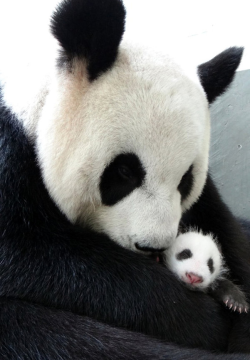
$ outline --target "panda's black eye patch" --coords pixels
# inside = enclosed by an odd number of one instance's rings
[[[133,182],[135,179],[134,175],[133,177],[133,172],[131,171],[129,167],[123,164],[119,166],[118,167],[118,172],[121,178],[122,178],[127,181]]]
[[[184,249],[184,250],[177,254],[176,255],[176,259],[181,261],[184,260],[185,260],[192,257],[193,254],[192,253],[189,249]]]
[[[145,171],[139,159],[135,154],[131,153],[121,154],[115,157],[115,158],[105,169],[101,177],[99,186],[102,200],[102,203],[110,206],[115,204],[131,193],[134,189],[141,186],[145,177]]]
[[[212,258],[208,258],[210,259],[207,261],[207,264],[211,274],[214,272],[214,263]]]
[[[178,191],[180,192],[182,201],[189,195],[192,189],[193,185],[193,181],[194,181],[192,172],[193,170],[193,166],[192,164],[184,175],[183,175],[181,180],[178,186]]]

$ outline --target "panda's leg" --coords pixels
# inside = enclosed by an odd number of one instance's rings
[[[0,303],[0,356],[1,360],[33,360],[37,359],[50,360],[62,359],[65,360],[97,360],[101,359],[114,360],[157,360],[192,360],[197,358],[205,360],[245,360],[248,358],[242,354],[213,354],[202,350],[182,348],[174,345],[161,342],[141,334],[111,327],[88,318],[79,316],[69,312],[52,309],[16,300],[5,299],[1,298]]]
[[[238,315],[238,318],[233,327],[229,337],[229,344],[228,351],[231,352],[241,352],[248,353],[249,358],[250,356],[250,316],[245,314],[240,314],[242,315]]]
[[[215,235],[221,247],[222,253],[230,270],[231,277],[241,285],[243,290],[250,301],[250,242],[242,230],[240,225],[236,219],[221,198],[209,174],[206,183],[202,193],[199,199],[183,217],[182,221],[187,228],[190,227],[201,229],[204,234],[211,233]]]

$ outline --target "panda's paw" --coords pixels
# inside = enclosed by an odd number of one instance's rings
[[[249,309],[249,305],[248,304],[244,293],[240,288],[240,287],[235,284],[230,280],[228,279],[223,278],[218,280],[216,288],[212,290],[212,292],[215,298],[216,299],[220,302],[224,303],[225,306],[232,311],[240,313],[247,313]]]
[[[244,294],[243,295],[240,291],[235,297],[235,293],[234,295],[225,295],[223,299],[224,304],[231,310],[235,312],[244,313],[244,312],[247,313],[249,309],[249,306],[247,302],[246,301]]]

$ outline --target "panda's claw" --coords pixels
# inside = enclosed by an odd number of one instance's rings
[[[238,312],[240,314],[244,313],[248,313],[249,308],[248,304],[244,295],[241,291],[237,290],[232,294],[227,294],[223,296],[223,302],[228,309],[234,312]]]
[[[234,301],[235,300],[231,298],[229,299],[224,300],[224,304],[231,310],[235,312],[241,313],[240,314],[244,312],[244,313],[248,313],[248,308],[249,310],[248,304],[247,306],[246,302],[242,302]]]

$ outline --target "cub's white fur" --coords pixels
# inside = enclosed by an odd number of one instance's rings
[[[0,60],[0,75],[3,86],[4,100],[18,116],[24,125],[27,133],[36,143],[38,160],[40,164],[44,181],[52,197],[60,208],[72,222],[91,225],[96,230],[103,231],[120,244],[135,250],[135,243],[152,247],[168,247],[176,237],[179,221],[184,210],[189,208],[198,198],[204,185],[207,171],[210,128],[208,105],[205,94],[201,86],[195,68],[188,76],[170,57],[122,42],[115,65],[91,84],[87,79],[86,64],[82,61],[75,61],[71,70],[57,68],[56,64],[58,45],[46,29],[46,39],[35,59],[47,57],[45,62],[39,61],[35,64],[33,57],[27,57],[25,67],[23,57],[20,62],[8,56],[8,61]],[[145,183],[114,206],[104,206],[101,201],[99,186],[101,176],[105,168],[117,154],[134,152],[139,158],[146,172]],[[177,188],[182,176],[193,163],[194,186],[188,197],[181,204],[181,197]]]
[[[192,273],[202,278],[203,282],[192,284],[192,287],[201,290],[205,290],[214,283],[215,280],[220,278],[226,271],[222,256],[215,241],[211,235],[205,235],[193,231],[185,233],[178,236],[166,253],[166,262],[169,269],[175,273],[179,279],[188,284],[186,274]],[[178,261],[178,254],[186,249],[190,250],[193,255],[189,258]],[[208,262],[211,258],[213,262],[213,272],[209,271]]]

